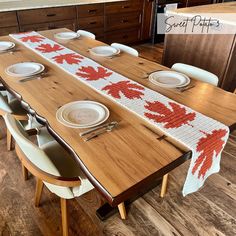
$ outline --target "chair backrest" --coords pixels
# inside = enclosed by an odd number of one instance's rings
[[[199,68],[194,66],[181,63],[175,63],[172,67],[171,69],[176,70],[174,71],[180,72],[187,75],[187,76],[192,77],[197,80],[199,80],[213,85],[216,86],[218,85],[218,81],[219,81],[218,77],[214,74],[205,70]]]
[[[88,37],[92,39],[95,39],[96,38],[95,34],[92,33],[88,31],[82,30],[78,30],[77,33],[82,36]]]
[[[10,133],[11,133],[15,140],[18,145],[29,161],[35,166],[43,171],[53,175],[60,176],[59,172],[55,166],[43,150],[42,150],[36,145],[30,141],[28,135],[25,131],[20,122],[15,119],[11,114],[7,113],[4,115],[4,119],[7,127]]]
[[[0,114],[4,115],[2,114],[7,113],[11,113],[13,112],[9,105],[8,104],[6,96],[3,96],[0,92]]]
[[[122,51],[137,57],[139,56],[139,54],[137,50],[133,48],[126,45],[125,45],[118,43],[112,43],[111,46]]]

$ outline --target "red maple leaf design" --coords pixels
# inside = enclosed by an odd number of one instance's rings
[[[157,101],[153,102],[147,102],[147,105],[145,105],[145,108],[152,112],[159,113],[157,114],[145,113],[146,117],[155,121],[158,123],[165,123],[164,128],[178,128],[182,126],[184,124],[188,124],[189,121],[193,121],[194,120],[196,115],[193,111],[193,113],[186,113],[186,109],[177,104],[173,102],[169,102],[168,104],[170,105],[172,109],[170,109],[163,104]]]
[[[133,84],[129,81],[121,81],[119,82],[110,84],[110,85],[105,86],[102,90],[108,90],[108,94],[109,94],[115,98],[121,99],[120,93],[124,94],[126,98],[131,99],[137,98],[141,98],[141,96],[145,94],[138,90],[144,90],[144,87],[141,86],[136,84]]]
[[[109,76],[112,75],[112,72],[108,72],[107,70],[102,67],[97,67],[97,70],[94,68],[90,66],[86,67],[81,67],[76,74],[77,75],[83,78],[86,78],[87,81],[91,81],[95,80],[104,79]]]
[[[56,44],[52,46],[49,44],[42,44],[40,45],[35,49],[38,50],[44,53],[56,52],[57,51],[63,50],[63,48],[59,45]]]
[[[218,155],[222,150],[224,143],[225,142],[221,139],[227,134],[227,131],[223,129],[219,129],[221,130],[215,130],[211,133],[200,139],[197,145],[197,149],[196,150],[197,152],[201,152],[201,155],[198,157],[192,170],[192,175],[196,172],[200,165],[201,165],[198,175],[199,180],[201,177],[201,175],[204,179],[206,172],[212,167],[214,152],[217,158]]]
[[[45,39],[44,37],[37,35],[33,36],[26,36],[21,38],[20,40],[23,42],[28,42],[29,41],[33,43],[38,42],[40,42]]]
[[[77,64],[81,62],[82,61],[78,59],[83,59],[83,57],[79,55],[74,53],[69,53],[71,54],[66,54],[53,57],[52,59],[56,61],[57,63],[62,64],[64,63],[65,60],[68,64],[72,65],[73,64]]]

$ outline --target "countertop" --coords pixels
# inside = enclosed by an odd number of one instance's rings
[[[194,7],[182,8],[174,10],[167,11],[167,14],[176,14],[186,16],[193,16],[197,14],[212,15],[216,14],[218,19],[225,23],[236,25],[236,2],[227,2],[223,3],[213,4],[197,6]]]
[[[89,4],[102,3],[114,2],[126,1],[128,0],[0,0],[0,12],[12,11],[17,10],[35,9],[39,8],[56,7],[66,6],[81,5]]]

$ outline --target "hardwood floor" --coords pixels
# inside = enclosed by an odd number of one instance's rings
[[[160,187],[155,188],[131,204],[128,210],[128,218],[125,222],[121,220],[118,213],[103,222],[98,219],[95,214],[96,209],[100,206],[103,201],[98,193],[94,190],[77,199],[69,201],[69,219],[70,235],[96,236],[103,235],[131,236],[182,235],[186,236],[197,235],[224,235],[231,236],[236,235],[236,184],[235,177],[236,155],[236,131],[231,136],[223,153],[220,173],[212,176],[208,179],[204,187],[198,192],[184,198],[181,194],[181,189],[189,163],[188,162],[171,172],[169,180],[168,191],[166,196],[163,200],[159,197]],[[14,151],[6,152],[6,135],[5,126],[2,119],[0,119],[0,233],[5,236],[12,235],[32,236],[35,235],[61,235],[60,206],[59,198],[44,188],[41,204],[39,208],[34,208],[33,201],[36,181],[32,175],[28,181],[23,180],[20,163]]]

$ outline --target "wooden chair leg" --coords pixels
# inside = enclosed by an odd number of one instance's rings
[[[42,180],[37,178],[36,186],[35,199],[35,206],[38,207],[39,205],[42,193],[43,187],[44,186]]]
[[[7,128],[7,150],[10,151],[12,150],[13,140],[12,136],[9,130]]]
[[[126,208],[125,207],[124,202],[123,202],[119,204],[118,207],[119,212],[121,217],[121,219],[125,220],[127,216],[126,212]]]
[[[23,177],[25,181],[28,180],[28,171],[22,163],[22,171]]]
[[[67,200],[62,198],[60,198],[61,204],[61,210],[62,220],[62,224],[63,236],[68,236],[68,221],[67,206]]]
[[[167,188],[168,176],[168,174],[167,174],[163,176],[161,190],[160,197],[163,198],[165,196]]]

